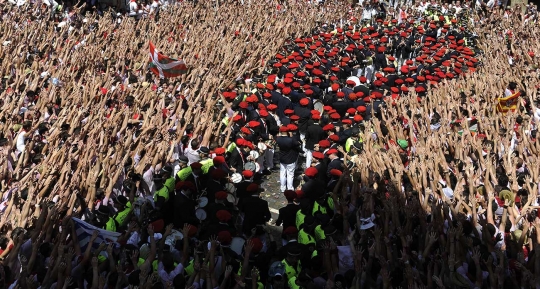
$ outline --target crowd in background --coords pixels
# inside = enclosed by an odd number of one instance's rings
[[[538,123],[540,116],[537,6],[506,8],[503,2],[452,3],[395,1],[390,3],[282,2],[278,3],[218,2],[138,3],[132,0],[125,10],[112,11],[93,1],[81,6],[65,3],[4,2],[2,8],[0,59],[0,172],[2,199],[0,205],[0,288],[475,288],[530,288],[540,286],[540,244]],[[150,71],[147,46],[150,40],[167,56],[184,59],[190,70],[180,77],[161,79]],[[287,203],[282,208],[271,208],[265,197],[282,194]],[[279,189],[269,192],[269,184],[279,174]]]

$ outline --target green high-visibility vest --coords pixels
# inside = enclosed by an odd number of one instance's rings
[[[300,227],[300,225],[302,225],[304,221],[306,215],[304,214],[299,210],[298,212],[297,210],[296,219],[296,226],[298,230]]]
[[[116,232],[116,223],[114,219],[109,217],[109,219],[106,224],[105,226],[105,230],[113,232]]]
[[[114,219],[118,224],[121,228],[124,225],[127,217],[132,210],[132,207],[130,202],[128,201],[127,205],[126,203],[126,208],[122,211],[117,213]]]
[[[201,169],[204,174],[207,174],[209,170],[209,168],[213,166],[213,160],[211,159],[206,159],[200,162],[202,165]]]
[[[296,268],[288,264],[288,263],[285,258],[283,261],[282,259],[282,263],[285,267],[285,274],[288,281],[290,278],[297,277],[302,267],[301,268],[301,263],[299,260]]]
[[[304,229],[301,229],[298,233],[298,243],[306,245],[310,244],[314,244],[316,243],[315,238],[306,232],[305,233]]]
[[[322,225],[318,225],[315,229],[315,238],[317,242],[326,239],[324,232],[324,231],[321,226]]]
[[[192,173],[192,170],[190,166],[186,166],[188,167],[184,168],[177,173],[177,178],[178,176],[179,180],[184,181],[186,180],[188,176]]]

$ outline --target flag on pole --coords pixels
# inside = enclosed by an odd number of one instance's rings
[[[176,77],[187,72],[187,68],[183,60],[179,60],[168,57],[162,54],[157,50],[152,42],[149,43],[150,47],[150,70],[161,78],[165,78]]]
[[[112,232],[98,228],[83,221],[77,218],[71,218],[74,222],[75,227],[75,231],[78,239],[80,248],[84,252],[89,244],[89,243],[94,231],[97,230],[99,234],[95,241],[90,245],[96,250],[102,242],[110,243],[111,242],[116,242],[118,238],[121,234],[116,232]]]

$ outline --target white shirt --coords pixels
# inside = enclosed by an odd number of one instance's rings
[[[176,268],[169,273],[165,272],[164,266],[162,262],[158,262],[158,273],[164,283],[172,282],[176,276],[182,272],[183,272],[184,268],[182,264],[180,263],[175,267]]]
[[[25,130],[21,131],[17,137],[16,144],[17,151],[20,153],[24,152],[25,148],[25,136],[27,133],[28,132],[24,131]]]

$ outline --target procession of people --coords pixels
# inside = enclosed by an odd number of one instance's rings
[[[507,2],[374,1],[346,2],[324,1],[177,1],[130,2],[125,5],[104,2],[6,1],[2,5],[0,144],[0,180],[2,196],[0,207],[0,288],[304,288],[535,288],[540,285],[540,250],[539,175],[540,149],[537,132],[540,119],[539,36],[538,8],[533,4],[508,6]],[[279,208],[271,198],[285,200]]]

